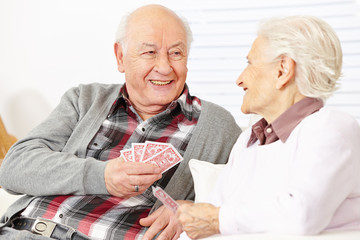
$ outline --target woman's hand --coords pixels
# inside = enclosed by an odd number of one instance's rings
[[[187,234],[191,239],[195,239],[207,237],[216,234],[220,233],[219,230],[219,208],[207,203],[198,203],[194,204],[187,204],[181,205],[177,211],[177,217],[182,226],[182,228]]]

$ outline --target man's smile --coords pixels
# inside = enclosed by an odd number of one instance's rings
[[[152,80],[149,81],[152,83],[152,84],[161,86],[170,84],[172,81],[173,80],[166,81]]]

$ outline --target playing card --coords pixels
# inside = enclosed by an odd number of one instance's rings
[[[133,161],[135,162],[139,162],[141,161],[141,157],[145,146],[145,143],[132,143],[133,155]]]
[[[130,149],[122,150],[120,151],[121,155],[125,160],[126,161],[134,162],[133,161],[133,150],[132,148]]]
[[[152,157],[158,153],[169,147],[172,144],[166,143],[162,143],[150,141],[146,141],[145,144],[145,145],[141,158],[141,162],[145,162],[146,161],[151,157]]]
[[[153,156],[144,162],[155,164],[159,166],[163,173],[183,160],[182,156],[178,153],[174,147],[171,146]]]
[[[175,214],[179,206],[178,203],[161,188],[157,186],[157,187],[152,186],[152,190],[155,197],[162,202],[164,206],[168,208]]]

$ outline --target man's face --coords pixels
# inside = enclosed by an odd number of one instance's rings
[[[128,94],[131,102],[138,108],[164,107],[179,97],[183,90],[185,84],[187,73],[187,42],[185,30],[180,20],[164,12],[160,12],[154,17],[143,18],[141,16],[133,16],[130,20],[127,33],[126,48],[122,49],[120,45],[114,50],[117,52],[118,68],[120,72],[124,72]]]
[[[237,81],[237,85],[244,88],[245,94],[243,98],[243,103],[241,108],[242,112],[246,114],[253,113],[265,116],[272,110],[272,106],[277,96],[276,83],[277,71],[276,64],[271,62],[267,61],[266,56],[267,43],[266,39],[262,37],[258,37],[254,42],[248,56],[248,64],[244,71],[241,74]]]

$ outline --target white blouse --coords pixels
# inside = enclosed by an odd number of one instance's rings
[[[316,234],[328,229],[360,229],[360,127],[358,122],[347,114],[334,109],[324,107],[317,112],[305,118],[293,131],[285,143],[280,140],[273,143],[261,146],[256,143],[247,148],[246,146],[251,133],[251,128],[241,134],[233,148],[228,163],[221,173],[208,202],[220,207],[219,223],[221,234],[252,233],[265,232],[295,234]]]

